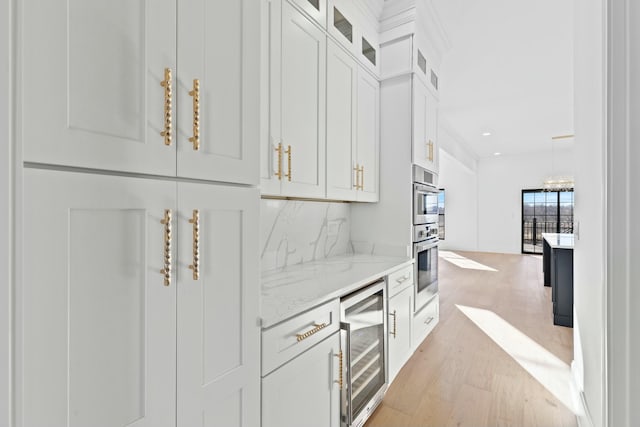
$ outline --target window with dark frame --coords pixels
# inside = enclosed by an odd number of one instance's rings
[[[573,233],[574,194],[573,189],[550,191],[539,189],[522,190],[522,211],[521,252],[525,254],[542,254],[542,233]]]

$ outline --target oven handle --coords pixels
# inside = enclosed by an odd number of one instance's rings
[[[436,240],[432,242],[420,243],[416,243],[415,246],[416,252],[422,252],[422,251],[430,249],[437,246],[439,241],[436,238]]]
[[[351,426],[353,422],[352,399],[352,386],[351,363],[351,327],[350,323],[346,322],[340,322],[340,328],[346,332],[345,342],[346,344],[346,357],[344,365],[346,367],[347,375],[346,373],[347,391],[346,404],[347,410],[345,415],[347,418],[347,425]]]
[[[431,194],[438,195],[439,191],[436,187],[429,186],[424,184],[414,183],[414,191],[420,193],[427,194]]]

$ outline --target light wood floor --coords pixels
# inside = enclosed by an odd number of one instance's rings
[[[548,391],[457,308],[455,304],[491,310],[567,364],[571,363],[573,351],[572,329],[553,325],[550,288],[542,286],[542,259],[536,256],[457,252],[456,253],[497,270],[497,272],[461,268],[440,259],[440,322],[436,328],[419,347],[389,389],[383,402],[367,423],[365,427],[480,427],[484,426],[551,427],[578,426],[574,414]]]

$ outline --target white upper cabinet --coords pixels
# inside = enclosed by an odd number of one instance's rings
[[[178,259],[176,267],[178,292],[177,385],[177,412],[178,426],[204,426],[253,427],[260,425],[260,330],[257,323],[259,291],[258,251],[254,239],[258,236],[259,208],[258,189],[199,184],[178,183],[179,202],[177,219],[178,229]]]
[[[360,191],[358,195],[358,201],[377,202],[379,193],[379,132],[379,105],[380,101],[379,88],[379,82],[364,70],[360,70],[358,77],[358,84],[357,91],[358,95],[357,112],[357,162],[360,168]]]
[[[24,230],[22,249],[24,260],[17,310],[20,348],[16,381],[21,391],[17,396],[16,425],[61,427],[74,426],[108,427],[113,426],[174,427],[176,414],[176,289],[175,272],[169,273],[170,279],[167,283],[161,271],[175,256],[175,246],[166,244],[167,227],[175,226],[175,217],[167,225],[161,223],[168,209],[175,215],[176,199],[175,182],[27,169],[24,173]]]
[[[21,66],[21,136],[24,148],[24,160],[29,162],[168,176],[175,176],[251,184],[257,183],[259,119],[260,0],[238,0],[231,2],[208,2],[204,0],[160,0],[152,2],[118,0],[101,2],[51,0],[45,3],[28,0],[23,2],[20,14],[22,37],[20,44]],[[199,82],[199,93],[193,89],[196,78]]]
[[[152,2],[120,0],[100,2],[89,2],[81,0],[52,0],[45,2],[28,0],[21,3],[22,54],[21,83],[21,129],[25,161],[165,175],[176,175],[174,131],[170,130],[171,140],[159,134],[172,126],[171,118],[165,118],[165,89],[160,85],[165,79],[165,69],[176,70],[176,0],[161,0]]]
[[[438,167],[437,157],[438,153],[437,132],[437,110],[438,106],[436,98],[420,79],[417,79],[414,75],[413,82],[413,148],[412,152],[413,159],[413,163],[437,174],[438,172]]]
[[[295,4],[307,14],[322,27],[326,29],[327,17],[327,0],[291,0]]]
[[[341,200],[374,202],[378,200],[379,130],[379,82],[374,78],[343,49],[330,40],[328,44],[327,57],[327,198]]]
[[[259,97],[260,87],[260,5],[258,0],[211,1],[205,0],[179,0],[178,5],[178,54],[179,58],[176,94],[177,98],[177,173],[182,177],[249,184],[258,184],[258,150],[260,110]]]
[[[329,40],[327,48],[327,198],[332,199],[354,201],[358,200],[360,170],[357,158],[357,127],[356,104],[358,100],[358,66],[355,60],[341,48]]]
[[[270,141],[269,154],[262,160],[268,163],[262,182],[262,194],[302,197],[325,198],[325,156],[326,46],[326,36],[324,32],[299,12],[286,0],[271,2],[270,24],[271,28],[270,63]]]

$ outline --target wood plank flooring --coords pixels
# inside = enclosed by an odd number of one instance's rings
[[[575,415],[461,311],[456,305],[478,308],[493,312],[569,366],[573,353],[573,329],[553,325],[550,288],[542,286],[542,258],[534,256],[462,252],[456,253],[498,271],[485,271],[457,266],[442,258],[439,263],[440,321],[436,328],[419,347],[389,389],[383,402],[368,421],[365,427],[507,427],[576,427],[577,423]]]

